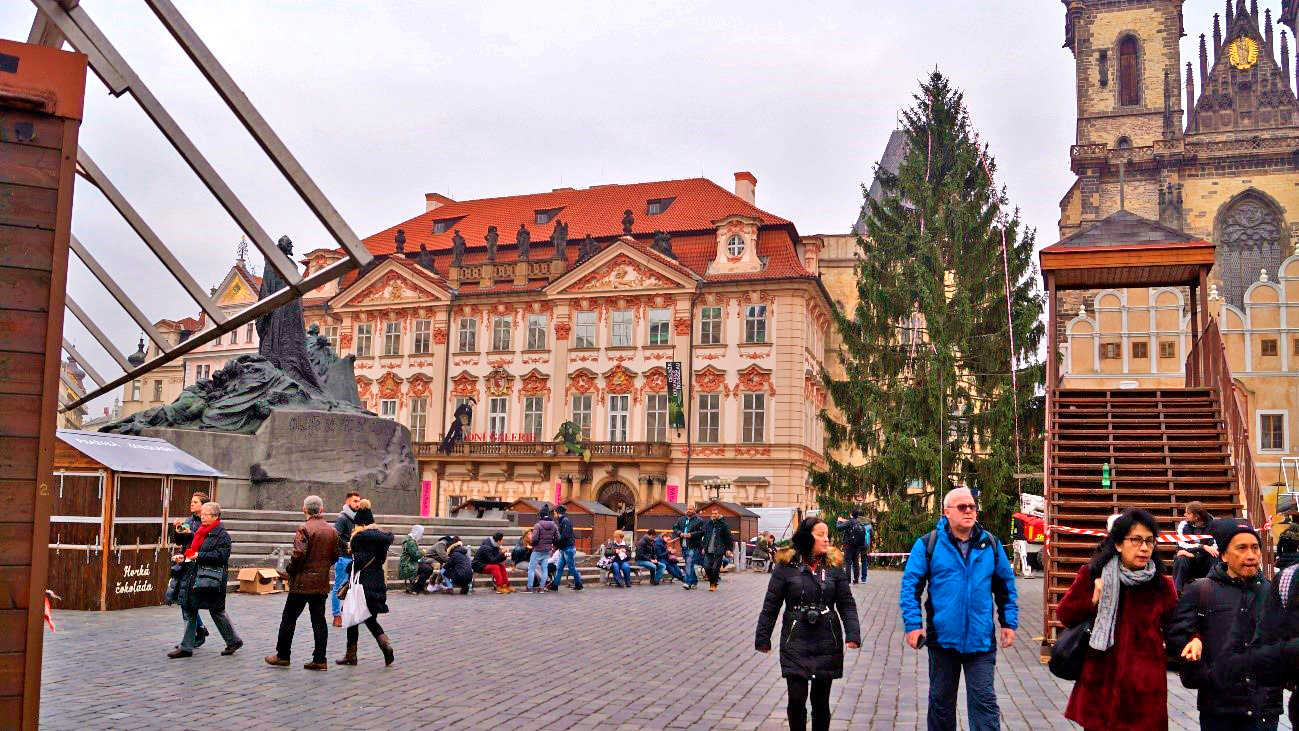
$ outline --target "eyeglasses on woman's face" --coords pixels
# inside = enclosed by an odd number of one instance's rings
[[[1144,537],[1138,536],[1129,536],[1124,539],[1126,543],[1135,548],[1139,548],[1143,545],[1151,548],[1155,547],[1157,540],[1155,536],[1148,536]]]

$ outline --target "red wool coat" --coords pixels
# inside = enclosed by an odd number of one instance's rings
[[[1064,716],[1088,729],[1104,729],[1110,731],[1167,731],[1168,721],[1164,633],[1177,603],[1177,595],[1172,580],[1163,574],[1140,587],[1121,587],[1113,647],[1104,653],[1088,647],[1085,664],[1070,696]],[[1095,616],[1096,609],[1091,602],[1095,582],[1084,565],[1078,572],[1072,585],[1057,607],[1057,617],[1068,628]]]

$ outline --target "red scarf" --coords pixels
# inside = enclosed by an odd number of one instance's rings
[[[184,554],[186,558],[194,558],[203,544],[206,537],[211,531],[211,530],[221,523],[219,519],[210,524],[203,525],[195,532],[191,542],[190,547],[185,550]]]

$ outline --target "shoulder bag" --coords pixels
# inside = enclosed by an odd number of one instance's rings
[[[1057,638],[1052,648],[1052,653],[1048,663],[1048,669],[1056,677],[1070,681],[1077,681],[1081,675],[1092,633],[1093,619],[1088,619],[1082,623],[1063,630]]]

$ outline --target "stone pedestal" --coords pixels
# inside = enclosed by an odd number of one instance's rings
[[[305,495],[318,494],[331,509],[341,504],[347,491],[356,490],[373,502],[376,513],[415,515],[419,512],[420,489],[418,467],[410,448],[409,430],[395,421],[373,416],[332,412],[275,410],[253,436],[210,431],[161,428],[143,430],[145,435],[162,438],[229,476],[219,482],[219,502],[225,507],[253,509],[298,510]]]

